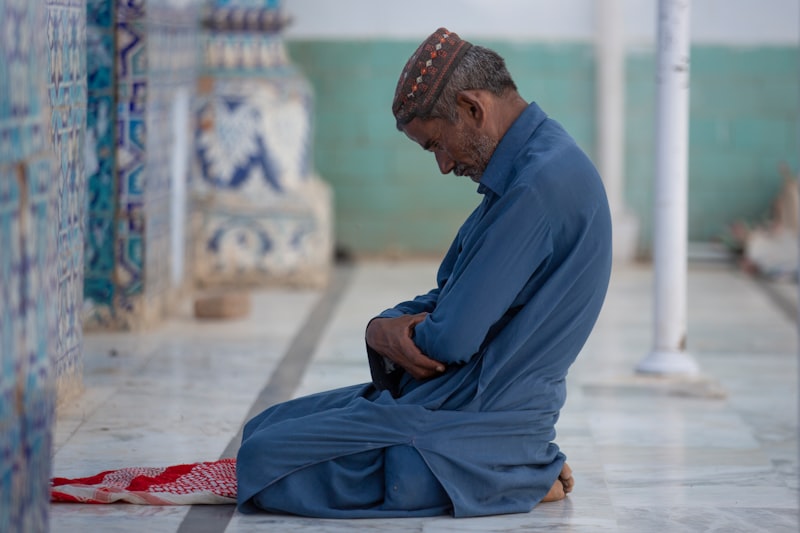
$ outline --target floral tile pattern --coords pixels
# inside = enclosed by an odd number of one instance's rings
[[[287,23],[277,2],[235,1],[217,1],[206,15],[205,23],[208,29],[204,37],[205,82],[195,107],[194,174],[192,189],[198,232],[194,248],[195,279],[204,284],[226,283],[251,284],[282,282],[313,285],[325,283],[331,263],[331,192],[313,171],[311,142],[312,134],[313,95],[309,83],[290,62],[279,30]]]

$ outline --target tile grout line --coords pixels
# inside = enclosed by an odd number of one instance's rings
[[[234,457],[241,441],[243,425],[248,420],[270,406],[289,399],[299,384],[326,326],[330,321],[342,297],[349,286],[355,269],[353,265],[344,264],[335,266],[330,284],[297,332],[271,376],[252,404],[239,430],[230,441],[219,458]],[[235,505],[193,505],[183,519],[176,533],[224,533],[236,509]]]
[[[75,428],[63,442],[57,446],[53,445],[52,454],[53,459],[58,454],[81,429],[98,411],[102,406],[118,394],[119,384],[114,389],[110,390],[104,397],[103,401],[97,401],[93,408],[86,411],[82,412],[80,421]],[[156,357],[158,351],[157,348],[153,348],[149,357],[142,363],[122,378],[126,379],[139,374],[147,365],[150,361]],[[69,409],[68,405],[56,406],[56,424],[58,423],[59,409]],[[86,392],[87,387],[84,383],[82,387],[81,395]],[[80,401],[80,395],[77,400]]]

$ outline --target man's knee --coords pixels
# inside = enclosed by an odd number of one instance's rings
[[[384,466],[385,476],[385,500],[384,507],[389,509],[410,510],[429,509],[439,507],[450,508],[450,499],[441,484],[433,474],[417,450],[411,446],[399,445],[386,449]]]

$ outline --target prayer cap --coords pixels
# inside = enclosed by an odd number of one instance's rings
[[[472,47],[471,43],[461,39],[458,35],[444,28],[439,28],[424,41],[406,63],[398,81],[392,107],[393,113],[399,125],[407,124],[415,117],[428,114],[435,104],[444,87],[463,56]]]

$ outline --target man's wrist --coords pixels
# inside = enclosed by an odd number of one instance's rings
[[[375,349],[373,344],[375,339],[372,339],[372,343],[370,337],[371,337],[370,330],[376,320],[381,320],[387,317],[378,316],[371,319],[366,326],[364,335],[365,337],[365,341],[367,345]]]

